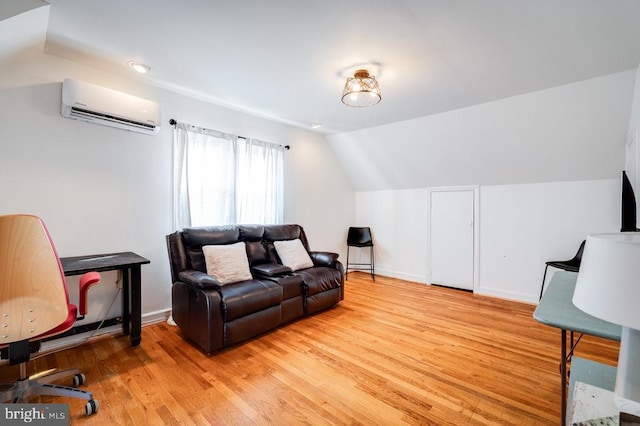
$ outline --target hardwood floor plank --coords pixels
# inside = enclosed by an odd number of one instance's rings
[[[141,346],[131,348],[125,336],[107,337],[34,360],[29,369],[80,367],[87,376],[86,386],[100,402],[100,412],[88,418],[83,415],[84,402],[65,398],[33,397],[33,401],[69,403],[73,425],[206,425],[319,424],[344,425],[557,425],[560,417],[560,331],[537,323],[531,316],[536,306],[476,295],[472,293],[380,277],[373,283],[367,273],[351,273],[345,287],[345,300],[334,308],[300,320],[229,349],[207,356],[183,339],[178,329],[163,323],[143,327]],[[576,354],[615,366],[619,344],[586,336],[579,345]],[[10,381],[17,373],[15,367],[0,367],[1,381]]]

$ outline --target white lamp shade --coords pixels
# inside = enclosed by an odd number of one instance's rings
[[[597,234],[588,236],[586,242],[573,298],[574,305],[589,314],[604,320],[634,329],[640,329],[640,310],[638,306],[640,299],[640,233],[631,233]]]

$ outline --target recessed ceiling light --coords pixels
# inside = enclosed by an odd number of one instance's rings
[[[321,123],[312,123],[311,126],[313,129],[318,129],[323,127],[323,124]]]
[[[137,72],[142,74],[146,73],[150,71],[150,67],[147,65],[143,63],[135,61],[131,61],[127,64]]]

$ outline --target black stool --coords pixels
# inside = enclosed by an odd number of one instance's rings
[[[372,235],[369,227],[350,227],[348,231],[347,242],[347,253],[346,270],[345,275],[348,280],[348,273],[349,269],[356,270],[369,270],[373,281],[375,281],[374,264],[374,256]],[[350,247],[370,247],[370,263],[349,263],[349,251]]]

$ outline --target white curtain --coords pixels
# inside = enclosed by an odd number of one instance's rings
[[[283,197],[283,148],[279,145],[251,139],[246,139],[216,131],[196,127],[182,123],[177,123],[174,133],[174,195],[174,229],[180,229],[191,226],[236,224],[241,223],[282,223]]]
[[[281,146],[253,139],[239,139],[237,143],[236,164],[236,223],[248,223],[271,224],[283,223],[283,150]]]

